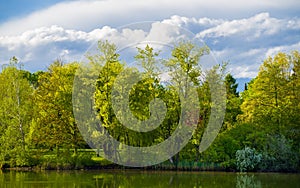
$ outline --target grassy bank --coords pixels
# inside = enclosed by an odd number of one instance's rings
[[[92,169],[128,169],[161,170],[183,170],[181,171],[190,170],[213,171],[217,170],[220,171],[226,170],[219,165],[220,164],[205,162],[180,161],[176,164],[172,163],[168,160],[162,163],[155,165],[147,167],[140,168],[126,167],[112,163],[99,155],[97,155],[95,151],[90,149],[67,150],[62,149],[58,151],[50,151],[32,150],[30,157],[29,155],[25,164],[23,165],[15,165],[13,161],[8,161],[3,165],[1,169],[18,170],[69,170]]]

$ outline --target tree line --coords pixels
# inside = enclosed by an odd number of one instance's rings
[[[160,52],[148,45],[144,48],[137,48],[135,59],[145,72],[140,73],[138,69],[125,67],[125,63],[121,61],[115,45],[105,41],[98,41],[98,54],[87,56],[91,70],[89,74],[97,75],[96,81],[88,84],[95,84],[95,90],[92,97],[94,102],[91,107],[96,114],[96,118],[102,123],[102,129],[98,127],[98,131],[91,133],[95,139],[100,139],[102,151],[106,156],[117,157],[117,152],[111,151],[127,152],[121,149],[123,144],[142,147],[154,145],[162,142],[172,135],[180,122],[181,111],[183,106],[177,87],[184,94],[192,87],[196,88],[198,100],[190,100],[191,104],[196,103],[200,107],[197,116],[198,120],[189,122],[195,129],[191,139],[182,150],[165,163],[171,163],[176,169],[181,162],[188,162],[191,166],[203,163],[217,163],[222,170],[257,171],[299,171],[300,115],[300,55],[297,50],[289,54],[280,53],[266,59],[261,66],[257,76],[246,85],[244,92],[238,93],[236,79],[226,71],[226,63],[215,66],[205,72],[199,65],[201,57],[210,53],[208,48],[204,46],[198,46],[190,42],[181,42],[173,46],[171,57],[163,60],[159,59]],[[64,63],[58,60],[52,63],[46,71],[40,71],[32,73],[23,69],[17,58],[13,57],[7,65],[3,66],[0,76],[0,167],[44,166],[54,162],[56,166],[68,163],[71,168],[76,164],[96,166],[102,165],[95,162],[95,155],[87,155],[80,151],[89,148],[77,126],[73,110],[73,85],[76,72],[82,65],[78,62]],[[154,130],[147,132],[137,132],[123,126],[119,117],[126,111],[123,103],[118,103],[120,111],[116,111],[112,100],[121,100],[112,98],[112,92],[128,89],[126,84],[119,88],[114,88],[114,84],[120,73],[125,70],[132,75],[141,75],[141,80],[130,88],[128,105],[133,116],[125,116],[124,121],[131,122],[133,117],[141,121],[148,119],[152,116],[159,117],[149,104],[154,98],[159,98],[166,104],[166,112],[161,125]],[[200,143],[210,118],[211,110],[216,104],[212,101],[210,79],[223,82],[226,89],[226,106],[224,120],[219,134],[210,147],[204,152],[199,152]],[[163,63],[171,74],[168,83],[161,83],[159,63]],[[104,137],[103,128],[122,144],[119,145],[113,144]],[[188,81],[182,78],[181,74],[188,75]]]

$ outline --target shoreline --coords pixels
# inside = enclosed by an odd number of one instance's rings
[[[56,171],[60,172],[77,171],[103,171],[108,172],[129,171],[136,172],[134,171],[145,172],[161,172],[159,173],[167,172],[171,172],[190,173],[206,172],[227,173],[238,173],[242,174],[255,173],[263,173],[270,174],[274,173],[279,174],[300,174],[300,171],[256,171],[240,172],[235,170],[231,170],[209,169],[205,170],[187,169],[170,169],[172,168],[166,169],[159,169],[152,167],[143,167],[145,168],[137,167],[125,167],[114,164],[112,165],[95,167],[73,168],[43,168],[35,166],[36,167],[18,167],[6,168],[0,169],[1,172],[13,171],[20,172],[43,172],[41,171],[47,172]]]

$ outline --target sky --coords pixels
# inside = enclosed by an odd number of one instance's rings
[[[203,41],[211,50],[218,62],[224,61],[229,62],[228,71],[240,80],[254,78],[257,74],[259,67],[264,59],[281,51],[289,53],[293,50],[300,50],[300,0],[254,0],[250,1],[236,0],[229,1],[217,0],[172,0],[151,0],[147,1],[135,0],[97,0],[70,0],[66,1],[50,0],[0,0],[0,64],[6,64],[12,56],[16,56],[24,65],[25,69],[30,71],[45,70],[54,60],[59,58],[65,61],[79,61],[91,44],[100,39],[110,39],[118,44],[127,43],[133,43],[139,40],[166,40],[176,35],[175,29],[169,25],[179,26],[192,32],[196,38]],[[150,27],[148,34],[133,23],[149,21],[146,25]]]

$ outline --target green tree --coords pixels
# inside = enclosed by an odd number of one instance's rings
[[[146,77],[154,78],[158,79],[159,72],[158,63],[159,62],[157,58],[159,56],[159,52],[155,52],[153,48],[148,45],[146,45],[145,49],[140,48],[136,48],[138,49],[138,54],[134,57],[143,68],[146,75]]]
[[[193,98],[184,101],[190,104],[183,104],[183,101],[181,97],[187,99],[189,92],[195,88],[199,87],[202,74],[201,68],[199,65],[202,56],[209,54],[209,49],[205,46],[199,46],[190,42],[180,42],[175,45],[172,51],[172,57],[165,62],[165,66],[169,69],[169,74],[171,78],[169,82],[174,86],[167,89],[173,90],[172,93],[178,93],[179,99],[175,104],[174,114],[173,117],[180,122],[173,122],[175,127],[176,127],[178,123],[181,124],[182,118],[180,120],[181,113],[182,111],[191,115],[191,126],[198,126],[198,131],[197,127],[192,139],[184,149],[179,153],[175,155],[172,159],[174,163],[176,168],[177,168],[181,153],[182,158],[197,159],[199,154],[199,146],[200,140],[198,132],[200,127],[199,128],[198,122],[198,118],[194,119],[200,115],[194,113],[200,113],[198,112],[193,112],[188,109],[181,108],[184,106],[194,106],[191,104],[197,104],[200,102]],[[176,138],[180,142],[180,138]]]
[[[289,98],[289,115],[288,113],[289,118],[290,128],[287,130],[286,135],[287,138],[293,140],[294,142],[293,147],[294,145],[294,149],[298,150],[299,157],[300,155],[300,123],[299,125],[300,119],[300,113],[299,115],[300,107],[300,55],[299,51],[293,51],[289,58],[290,63],[291,61],[292,67],[292,73],[289,80],[289,84],[286,86],[289,87],[288,93],[290,97]]]
[[[298,76],[299,72],[299,52],[295,51],[290,54],[282,53],[281,52],[272,57],[266,59],[260,68],[258,75],[248,86],[248,90],[242,94],[243,102],[241,106],[243,114],[238,117],[242,120],[259,131],[257,133],[252,135],[254,140],[252,146],[261,151],[268,153],[272,153],[272,150],[266,149],[269,143],[270,137],[279,138],[283,138],[287,140],[285,143],[285,149],[289,151],[290,145],[293,148],[291,152],[296,152],[299,157],[299,129],[300,131],[299,122],[299,80]],[[274,158],[273,154],[269,154]]]
[[[239,94],[237,90],[238,84],[237,85],[236,80],[231,74],[227,74],[225,77],[226,95],[226,112],[223,125],[222,128],[223,131],[227,129],[230,129],[237,121],[237,116],[242,113],[241,112],[240,106],[241,104],[241,100],[239,96]]]
[[[106,156],[112,157],[114,151],[114,155],[115,154],[119,146],[114,144],[108,139],[106,134],[104,128],[108,131],[108,133],[118,139],[118,135],[115,134],[122,132],[120,126],[119,122],[117,120],[112,108],[111,95],[112,88],[117,76],[123,69],[123,65],[119,61],[119,54],[117,54],[117,48],[115,44],[111,44],[107,41],[98,41],[98,52],[100,53],[93,56],[88,56],[90,63],[94,63],[95,66],[97,66],[98,73],[96,73],[98,78],[96,82],[96,90],[94,95],[95,103],[93,108],[97,111],[97,118],[101,121],[102,127],[97,126],[97,131],[94,131],[92,134],[95,140],[101,140],[100,145],[95,147],[103,148],[104,152]],[[115,155],[113,157],[119,157]],[[126,134],[124,131],[123,135]]]
[[[34,100],[37,106],[37,112],[35,120],[30,132],[31,137],[33,144],[43,148],[54,149],[58,152],[59,148],[72,149],[76,152],[77,148],[81,147],[85,144],[78,129],[74,118],[72,104],[72,93],[74,74],[78,67],[77,63],[64,64],[60,61],[56,61],[47,69],[49,70],[39,76],[38,81],[38,86],[34,94],[35,100]]]
[[[279,53],[273,58],[270,57],[266,59],[261,67],[257,77],[256,78],[253,83],[248,85],[248,89],[243,97],[243,103],[241,106],[243,113],[240,117],[246,122],[251,122],[256,124],[262,126],[270,132],[278,134],[283,134],[290,124],[291,126],[291,116],[295,115],[291,113],[291,109],[298,105],[292,103],[291,98],[295,98],[296,93],[299,92],[296,88],[291,88],[291,81],[293,76],[292,72],[293,66],[288,55],[283,53]]]
[[[31,110],[34,105],[32,102],[32,97],[33,89],[30,85],[29,81],[23,76],[23,72],[21,69],[22,65],[21,65],[16,57],[13,57],[10,61],[9,65],[5,67],[0,74],[0,91],[1,89],[0,98],[0,157],[0,166],[7,164],[13,166],[17,165],[18,166],[29,165],[28,160],[29,156],[27,156],[28,148],[28,144],[27,137],[32,119],[32,115],[33,115]]]

